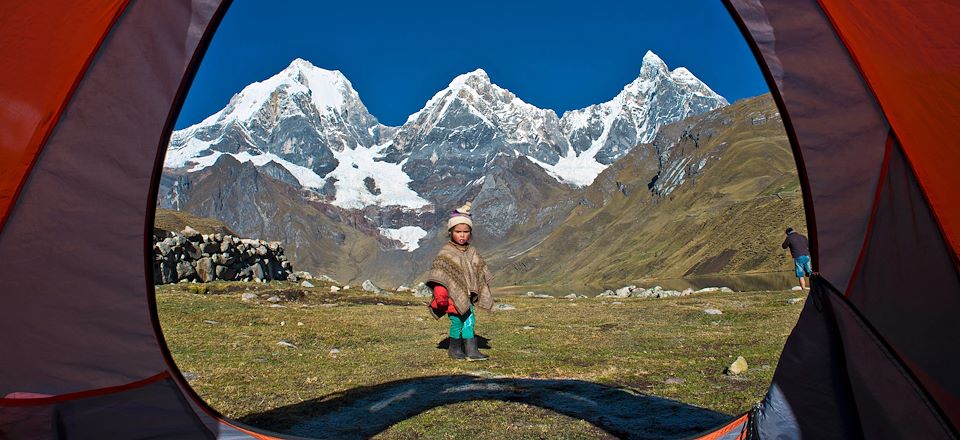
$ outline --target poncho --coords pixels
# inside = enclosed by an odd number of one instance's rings
[[[448,241],[439,251],[432,264],[427,280],[428,285],[432,283],[443,285],[448,291],[450,299],[454,304],[459,314],[465,314],[469,309],[471,304],[475,304],[480,307],[487,310],[492,309],[494,302],[489,286],[492,276],[485,262],[476,250],[469,245],[460,246]]]

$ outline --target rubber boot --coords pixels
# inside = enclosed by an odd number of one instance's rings
[[[478,349],[478,342],[476,337],[471,338],[467,338],[463,339],[464,343],[464,348],[466,353],[466,357],[468,361],[474,361],[487,360],[489,356],[482,354]]]
[[[448,356],[454,359],[461,360],[465,359],[466,356],[463,350],[463,343],[464,339],[451,337],[449,340],[448,352]]]

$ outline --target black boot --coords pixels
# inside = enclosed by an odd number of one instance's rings
[[[448,352],[448,356],[454,359],[461,360],[467,358],[463,350],[463,339],[450,337],[449,339]]]
[[[466,357],[468,361],[472,361],[487,360],[489,356],[482,354],[478,349],[478,342],[476,337],[471,338],[467,338],[463,339],[464,343],[464,348],[466,353]]]

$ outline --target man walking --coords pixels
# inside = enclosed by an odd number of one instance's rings
[[[796,276],[798,277],[800,285],[802,289],[809,289],[806,284],[804,277],[809,277],[812,272],[812,268],[809,250],[809,245],[807,237],[794,231],[793,228],[788,227],[785,231],[787,236],[782,245],[783,250],[789,248],[791,255],[794,259]]]

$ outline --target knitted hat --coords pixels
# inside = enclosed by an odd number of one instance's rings
[[[468,201],[462,206],[452,211],[451,216],[447,224],[449,231],[455,226],[459,224],[467,224],[472,230],[473,226],[470,212],[472,203]]]

